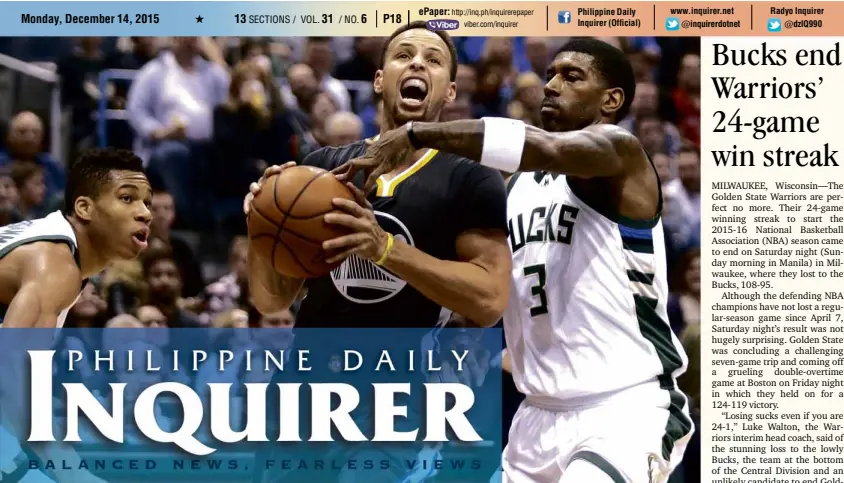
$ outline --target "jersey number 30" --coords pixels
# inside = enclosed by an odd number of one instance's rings
[[[534,317],[548,313],[545,287],[546,281],[546,271],[544,263],[525,267],[524,272],[525,277],[536,276],[537,282],[531,288],[531,293],[538,302],[537,304],[530,308],[530,313],[532,317]]]

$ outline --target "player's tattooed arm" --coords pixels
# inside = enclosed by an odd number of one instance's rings
[[[23,247],[13,253],[20,276],[20,287],[9,305],[3,325],[4,328],[55,328],[61,312],[72,304],[78,295],[81,283],[81,275],[72,254],[65,244],[43,242]]]
[[[292,305],[302,288],[305,280],[282,276],[276,271],[268,261],[260,259],[254,252],[250,246],[248,250],[248,281],[253,304],[258,311],[264,315],[286,310]],[[285,169],[295,166],[296,162],[289,162],[279,166],[272,166],[266,169],[260,181],[250,184],[250,192],[244,197],[243,213],[248,217],[251,211],[251,206],[255,196],[259,194],[264,180],[281,173]]]
[[[596,124],[581,130],[562,132],[550,132],[531,126],[526,126],[524,146],[518,171],[546,171],[570,175],[582,178],[610,177],[623,176],[626,170],[636,167],[634,163],[624,162],[631,156],[641,156],[642,150],[640,143],[632,134],[614,125]],[[450,152],[480,162],[484,143],[484,120],[460,120],[441,123],[413,123],[413,132],[419,143],[425,147]]]
[[[284,276],[277,272],[266,260],[260,260],[251,248],[248,253],[249,274],[248,279],[253,304],[258,311],[264,315],[286,310],[292,305],[302,288],[304,280]]]

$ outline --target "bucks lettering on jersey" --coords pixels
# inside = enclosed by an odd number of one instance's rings
[[[0,260],[17,247],[28,244],[43,241],[67,244],[75,258],[78,256],[78,246],[74,230],[68,221],[59,210],[43,218],[29,221],[23,221],[0,228]],[[57,327],[61,327],[64,323],[69,307],[61,313],[57,322]],[[0,304],[0,326],[3,321],[7,307]]]
[[[649,222],[626,220],[608,213],[601,214],[578,198],[564,176],[539,172],[516,175],[508,185],[509,240],[513,258],[511,297],[504,318],[508,349],[511,353],[515,383],[520,391],[529,396],[568,400],[594,397],[657,379],[668,387],[685,369],[688,360],[667,321],[666,305],[668,292],[662,225],[658,218]]]

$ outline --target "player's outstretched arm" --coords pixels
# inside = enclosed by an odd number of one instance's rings
[[[585,178],[622,176],[631,164],[623,162],[630,156],[641,156],[642,150],[639,141],[626,130],[610,124],[596,124],[581,130],[562,132],[550,132],[525,124],[521,121],[501,118],[487,118],[479,120],[463,120],[441,123],[412,123],[412,135],[417,139],[416,144],[457,154],[506,172],[527,171],[546,171]]]
[[[379,176],[394,169],[397,163],[415,150],[427,148],[453,153],[507,173],[538,171],[547,171],[582,178],[591,178],[623,176],[626,170],[639,168],[636,164],[622,161],[642,155],[642,148],[636,137],[616,126],[607,124],[593,125],[581,130],[566,132],[550,132],[526,125],[521,121],[502,118],[485,118],[480,120],[464,120],[432,123],[414,122],[381,135],[377,141],[372,141],[364,157],[352,160],[334,171],[341,180],[348,180],[358,171],[362,170],[368,173],[365,191],[370,191]]]

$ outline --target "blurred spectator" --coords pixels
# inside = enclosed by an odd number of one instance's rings
[[[240,44],[240,56],[237,62],[232,62],[233,65],[241,62],[254,60],[262,57],[266,57],[268,42],[266,38],[260,38],[262,37],[254,38],[251,37],[247,38],[242,38]]]
[[[663,193],[663,197],[665,197],[665,186],[674,178],[672,171],[671,160],[669,156],[663,153],[657,153],[650,157],[662,185]]]
[[[311,152],[319,148],[319,144],[310,132],[311,122],[308,112],[320,90],[316,77],[312,68],[305,64],[296,64],[291,66],[287,74],[288,83],[281,88],[282,98],[290,113],[289,118],[296,134],[295,138],[291,140],[294,159],[301,160]]]
[[[319,83],[313,69],[308,65],[300,63],[292,65],[287,73],[288,84],[282,88],[282,95],[285,102],[288,107],[296,109],[304,113],[320,90]]]
[[[660,93],[658,87],[654,84],[650,82],[641,82],[636,84],[636,94],[630,108],[630,114],[623,120],[618,125],[632,133],[637,132],[638,128],[637,121],[647,119],[652,120],[659,119],[660,113]],[[660,152],[673,156],[678,152],[682,138],[676,127],[672,124],[668,122],[660,120],[664,137],[664,141],[661,145],[654,141],[653,144],[662,146]]]
[[[205,288],[205,310],[199,319],[207,324],[214,320],[220,313],[240,307],[249,307],[250,303],[248,279],[248,238],[241,236],[234,239],[230,247],[229,260],[229,268],[230,272]]]
[[[97,292],[95,285],[89,282],[83,288],[77,301],[69,311],[64,327],[71,328],[98,328],[103,327],[105,321],[100,319],[107,314],[107,303]]]
[[[34,113],[27,111],[23,111],[14,116],[10,121],[6,135],[5,150],[0,151],[0,166],[7,166],[13,162],[32,162],[43,168],[45,187],[46,185],[45,200],[60,196],[65,188],[66,178],[62,165],[45,151],[44,136],[44,127],[40,118]]]
[[[514,56],[513,41],[508,37],[493,37],[486,40],[481,58],[479,63],[488,66],[494,66],[502,81],[502,86],[506,88],[510,86],[515,77],[518,73],[518,69],[514,66]]]
[[[184,221],[202,220],[207,211],[203,209],[204,198],[202,190],[205,186],[198,177],[204,172],[201,142],[211,140],[213,125],[213,108],[227,99],[229,80],[227,71],[216,63],[203,59],[201,53],[212,59],[222,55],[211,51],[213,44],[193,37],[179,37],[174,40],[172,49],[161,54],[142,68],[132,84],[128,95],[127,110],[129,122],[137,135],[135,150],[147,163],[149,178],[155,187],[162,187],[173,195],[178,212]]]
[[[214,109],[214,129],[212,163],[215,195],[220,198],[235,198],[237,207],[241,204],[243,193],[247,192],[250,183],[259,178],[268,165],[279,165],[295,159],[290,144],[294,132],[278,90],[268,70],[254,61],[239,63],[233,71],[228,100]],[[236,214],[241,215],[239,208]]]
[[[686,328],[700,323],[700,292],[701,288],[700,281],[700,253],[699,248],[687,251],[674,269],[674,281],[672,293],[669,297],[667,307],[670,323],[675,334],[681,334]]]
[[[683,250],[689,245],[693,231],[696,227],[695,222],[695,211],[688,196],[679,179],[672,173],[671,160],[667,154],[657,153],[651,157],[661,183],[663,202],[663,211],[662,216],[669,258],[673,259],[675,251]]]
[[[105,60],[105,68],[112,69],[140,70],[158,54],[158,43],[156,37],[130,37],[131,46],[131,50],[127,51],[117,50],[111,53]],[[124,82],[114,82],[114,94],[111,99],[111,107],[115,109],[125,109],[128,92],[128,85]]]
[[[439,120],[443,122],[466,119],[472,119],[472,109],[471,98],[467,95],[461,95],[458,89],[458,95],[453,102],[444,104]]]
[[[116,50],[107,57],[106,64],[108,68],[115,69],[139,70],[149,62],[155,58],[158,53],[159,44],[156,37],[130,37],[131,49],[127,52]]]
[[[0,226],[4,226],[12,223],[19,218],[17,211],[17,204],[19,198],[16,185],[11,177],[11,169],[8,167],[0,166]]]
[[[543,37],[529,37],[525,39],[525,54],[530,67],[530,71],[537,75],[541,79],[545,79],[549,62],[551,59],[551,53],[548,39]]]
[[[71,139],[74,148],[70,155],[74,157],[76,148],[84,148],[93,146],[94,121],[92,116],[96,108],[96,102],[103,96],[110,97],[108,92],[103,93],[99,92],[98,81],[99,74],[106,66],[106,58],[102,48],[103,41],[102,37],[81,37],[76,40],[76,46],[68,56],[59,60],[57,64],[57,71],[61,80],[61,101],[70,110],[71,124]]]
[[[381,37],[356,37],[354,41],[354,54],[352,58],[337,67],[335,73],[336,78],[344,80],[373,82],[376,71],[381,68],[380,59],[385,38]]]
[[[479,65],[477,69],[477,75],[478,81],[476,91],[474,95],[474,102],[473,113],[475,117],[506,117],[507,96],[505,91],[506,83],[506,79],[511,73],[509,66],[505,66],[495,63],[490,63],[484,62]]]
[[[247,312],[241,309],[231,309],[216,316],[211,324],[212,328],[219,329],[245,329],[249,327],[249,318]]]
[[[143,324],[141,324],[139,320],[130,314],[122,314],[112,318],[106,323],[105,328],[108,329],[133,328],[143,328]],[[112,332],[103,343],[107,343],[107,347],[116,347],[121,344],[129,342],[137,336],[130,334],[116,333]]]
[[[294,326],[294,318],[293,313],[289,310],[284,310],[284,311],[268,314],[260,318],[259,328],[263,329],[276,328],[290,328]]]
[[[145,305],[138,308],[137,313],[137,318],[145,327],[152,328],[166,328],[168,324],[168,320],[160,310],[155,306],[149,305]]]
[[[522,120],[528,124],[534,126],[541,126],[540,108],[544,95],[544,83],[539,76],[532,72],[521,74],[516,78],[513,99],[508,107],[509,117],[517,118]],[[511,111],[514,107],[516,111]]]
[[[673,94],[673,98],[678,117],[677,122],[681,135],[699,147],[700,141],[700,109],[701,63],[699,54],[687,54],[682,59],[680,70],[678,74],[678,85]]]
[[[459,64],[458,67],[455,79],[457,95],[466,95],[472,98],[476,95],[478,80],[477,71],[474,65]]]
[[[677,148],[670,145],[671,138],[667,135],[665,127],[667,123],[655,115],[639,117],[636,121],[633,133],[637,136],[646,152],[652,155],[659,153],[673,155],[672,150]]]
[[[182,280],[179,268],[171,252],[165,248],[156,248],[150,247],[144,252],[142,260],[145,278],[148,288],[148,304],[157,307],[167,319],[167,327],[172,328],[187,328],[202,327],[203,325],[196,316],[180,307],[180,294],[182,290]]]
[[[348,91],[342,82],[331,76],[334,66],[335,59],[330,37],[310,37],[306,39],[305,51],[303,58],[303,62],[312,68],[315,76],[319,84],[320,89],[326,92],[332,97],[334,102],[338,109],[346,111],[351,110],[351,99]]]
[[[678,176],[692,204],[696,218],[700,219],[700,206],[701,200],[700,196],[701,182],[700,159],[699,149],[695,146],[686,144],[682,147],[677,157]]]
[[[134,313],[146,296],[146,288],[143,276],[143,268],[139,260],[129,260],[112,263],[101,276],[101,296],[106,300],[108,307],[108,318],[127,313]]]
[[[383,114],[383,100],[379,98],[372,104],[365,107],[359,114],[364,126],[364,138],[371,138],[376,136],[380,133],[381,117]]]
[[[193,297],[200,293],[204,286],[199,265],[193,252],[189,245],[177,235],[173,234],[171,230],[177,214],[175,210],[174,198],[168,193],[163,191],[156,191],[151,202],[150,210],[153,216],[150,228],[150,246],[156,245],[158,241],[170,250],[176,262],[182,276],[183,286],[181,297]]]
[[[638,82],[646,83],[655,81],[657,73],[656,68],[659,63],[661,55],[661,50],[655,38],[651,37],[633,37],[625,39],[625,46],[628,51],[628,55],[634,70],[634,76]]]
[[[321,146],[328,146],[329,142],[326,130],[326,123],[331,116],[339,110],[332,97],[327,92],[320,92],[315,96],[312,104],[307,111],[311,121],[311,127],[310,132],[316,142]]]
[[[45,215],[40,207],[44,205],[46,189],[44,181],[44,171],[42,167],[32,162],[16,162],[11,165],[11,177],[16,187],[19,197],[17,207],[18,220],[30,220],[38,218]]]
[[[349,112],[338,112],[331,115],[325,123],[326,138],[328,146],[338,147],[353,143],[363,138],[363,125],[359,117],[353,113]]]

